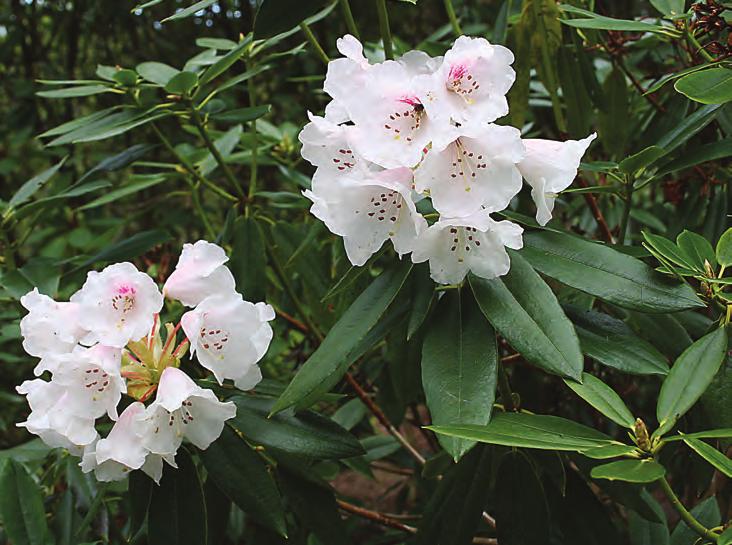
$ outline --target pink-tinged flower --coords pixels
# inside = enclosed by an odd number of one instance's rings
[[[445,55],[441,66],[431,75],[424,79],[423,86],[422,102],[430,118],[437,120],[451,120],[463,124],[469,124],[491,122],[508,113],[508,106],[505,96],[515,79],[515,73],[511,66],[515,58],[510,50],[504,47],[491,44],[483,38],[474,38],[462,36],[457,39],[452,47]]]
[[[229,259],[224,250],[220,246],[203,240],[200,240],[193,244],[184,244],[182,252],[175,269],[164,285],[163,292],[165,296],[178,300],[186,306],[194,306],[210,295],[233,292],[235,288],[235,280],[232,274],[225,264]]]
[[[163,297],[151,277],[137,270],[133,264],[125,262],[111,265],[100,272],[93,271],[88,273],[87,279],[82,288],[71,297],[71,301],[78,304],[78,315],[81,326],[89,332],[81,342],[90,345],[96,343],[122,348],[130,341],[138,340],[148,333],[153,324],[155,314],[161,310],[163,303]]]
[[[551,219],[556,197],[562,191],[571,185],[577,173],[581,159],[589,146],[597,135],[594,133],[583,140],[569,140],[564,142],[538,139],[524,139],[523,143],[526,149],[526,155],[518,165],[520,172],[532,188],[532,197],[537,207],[536,220],[541,225],[545,225]]]
[[[484,208],[491,212],[505,209],[516,194],[522,189],[522,179],[516,164],[525,156],[519,130],[512,127],[486,124],[460,127],[458,137],[441,151],[433,149],[426,154],[424,159],[415,172],[415,189],[420,192],[429,191],[434,206],[440,213],[450,217],[468,216]]]
[[[364,81],[353,85],[338,101],[344,107],[353,123],[350,140],[359,155],[385,168],[413,167],[421,160],[424,148],[434,140],[440,140],[449,127],[437,125],[426,115],[425,109],[419,97],[420,91],[415,79],[404,65],[396,61],[386,61],[370,68]]]
[[[140,438],[146,449],[161,456],[174,455],[184,438],[201,449],[205,449],[220,436],[225,421],[235,416],[237,407],[231,402],[220,402],[211,390],[201,388],[181,370],[174,367],[168,367],[163,371],[158,387],[155,401],[146,408],[143,418],[148,424]]]
[[[61,386],[67,394],[63,410],[79,417],[96,419],[106,414],[113,420],[117,419],[117,406],[121,398],[121,394],[126,392],[126,384],[121,375],[121,349],[100,345],[96,345],[90,348],[78,347],[71,353],[55,356],[52,383]]]
[[[426,221],[417,211],[411,196],[412,175],[410,169],[400,168],[373,173],[364,178],[334,177],[317,173],[313,180],[312,191],[305,191],[304,195],[312,201],[311,213],[324,222],[330,231],[343,237],[346,253],[351,263],[358,266],[363,265],[387,240],[391,240],[397,253],[402,255],[410,252],[418,235],[426,226]]]
[[[87,416],[80,416],[67,409],[67,403],[71,395],[66,388],[54,382],[50,382],[38,379],[23,382],[16,388],[17,392],[25,396],[32,411],[26,421],[16,424],[20,427],[24,427],[31,433],[38,436],[49,446],[53,448],[66,448],[74,454],[80,454],[83,447],[94,442],[98,436],[94,426],[95,418]]]
[[[438,283],[447,284],[456,284],[462,281],[469,271],[477,276],[488,279],[504,275],[510,270],[510,259],[504,247],[519,249],[523,246],[522,235],[523,230],[519,225],[506,221],[494,221],[487,211],[480,211],[470,216],[459,218],[442,218],[423,232],[419,238],[412,254],[412,261],[416,263],[429,261],[431,277]]]
[[[232,292],[227,295],[215,295],[204,300],[194,309],[183,315],[181,322],[184,331],[191,344],[191,355],[195,354],[200,364],[214,373],[217,380],[220,384],[226,379],[234,380],[237,387],[244,390],[253,388],[259,380],[251,384],[254,378],[262,379],[256,364],[265,354],[273,337],[273,331],[268,322],[276,318],[272,307],[264,303],[255,304],[245,301],[238,293]]]
[[[134,402],[124,410],[106,438],[101,439],[85,448],[81,464],[82,471],[86,473],[93,471],[97,480],[106,482],[124,479],[133,470],[140,469],[147,474],[157,483],[162,476],[163,460],[176,468],[174,458],[171,454],[164,457],[150,452],[144,447],[140,439],[148,430],[144,429],[151,424],[143,419],[145,408],[141,402]]]
[[[33,370],[37,377],[49,368],[48,356],[71,352],[85,333],[79,325],[79,308],[77,304],[57,302],[34,288],[20,299],[21,304],[30,312],[20,321],[20,327],[23,338],[23,347],[28,354],[42,359],[39,365]]]
[[[299,139],[302,143],[301,156],[315,166],[334,175],[349,175],[353,174],[364,175],[370,170],[368,163],[354,151],[350,138],[354,126],[337,125],[324,118],[308,113],[310,121],[299,134]]]

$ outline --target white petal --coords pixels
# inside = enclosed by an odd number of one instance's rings
[[[313,180],[313,190],[303,193],[314,202],[311,213],[323,221],[332,232],[344,237],[344,243],[347,255],[351,263],[358,266],[363,265],[383,244],[387,239],[391,239],[398,253],[402,254],[410,252],[417,236],[426,226],[426,221],[417,211],[411,196],[411,173],[409,169],[401,168],[382,171],[360,179],[344,177],[332,178],[316,175]]]
[[[191,343],[191,348],[201,365],[213,372],[220,384],[226,379],[237,379],[264,356],[274,335],[268,321],[274,318],[274,310],[268,305],[260,303],[256,305],[246,301],[237,293],[226,295],[217,295],[207,298],[193,310],[185,314],[181,319],[183,329]]]
[[[247,391],[253,389],[262,379],[262,372],[257,364],[251,366],[244,374],[235,380],[235,386],[242,391]]]
[[[85,332],[79,325],[79,309],[76,303],[60,303],[41,293],[35,288],[19,299],[21,303],[29,312],[20,322],[21,335],[23,336],[23,346],[28,354],[41,358],[71,352]],[[50,361],[42,361],[33,372],[38,376],[44,371],[52,368]]]
[[[145,462],[147,451],[139,440],[139,436],[144,433],[143,427],[149,423],[141,419],[145,410],[144,404],[135,401],[123,411],[107,437],[99,441],[96,446],[96,453],[97,463],[102,464],[110,459],[131,469],[139,469]]]
[[[163,298],[154,281],[146,274],[139,271],[130,263],[118,263],[107,267],[101,272],[90,271],[82,288],[72,296],[71,301],[79,304],[79,317],[81,325],[91,333],[85,337],[84,342],[90,344],[97,342],[110,346],[122,348],[130,341],[138,340],[146,335],[153,325],[154,315],[162,309]]]
[[[532,187],[532,196],[537,206],[537,222],[541,225],[545,225],[551,218],[551,214],[557,194],[570,186],[577,173],[581,159],[591,143],[596,137],[594,133],[580,141],[571,140],[563,142],[537,139],[527,139],[523,141],[526,148],[526,157],[517,165],[522,175]]]
[[[505,209],[513,197],[522,189],[521,175],[516,165],[523,157],[524,151],[519,131],[512,127],[493,125],[469,126],[461,128],[462,134],[442,151],[431,150],[417,169],[415,175],[415,187],[417,191],[429,191],[434,206],[440,213],[449,217],[457,217],[470,215],[484,208],[490,211],[499,211]]]
[[[423,102],[430,117],[437,119],[450,119],[462,124],[491,122],[508,113],[508,106],[505,96],[515,79],[515,73],[510,66],[515,58],[508,48],[491,44],[483,38],[472,38],[462,35],[445,55],[443,63],[435,72],[430,82],[423,85]]]
[[[166,282],[163,291],[166,296],[180,301],[187,306],[195,306],[207,296],[219,293],[227,293],[235,289],[235,280],[229,269],[224,265],[229,259],[222,247],[199,239],[195,244],[185,244],[176,268]]]
[[[507,221],[496,222],[491,219],[487,211],[484,210],[463,218],[442,218],[426,230],[419,238],[411,259],[416,263],[429,260],[431,276],[437,282],[445,284],[455,284],[461,282],[470,270],[483,278],[493,278],[506,274],[510,266],[510,259],[504,247],[520,248],[522,243],[521,236],[522,230],[520,226]]]
[[[220,402],[211,390],[203,389],[198,394],[188,399],[191,404],[187,408],[190,419],[183,427],[185,437],[198,448],[205,449],[220,436],[226,420],[233,418],[236,414],[236,406],[231,402]]]

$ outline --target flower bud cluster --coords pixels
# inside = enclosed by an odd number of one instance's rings
[[[262,378],[257,363],[266,352],[274,334],[268,322],[275,318],[270,305],[246,302],[236,290],[233,275],[225,264],[228,259],[222,247],[205,241],[185,245],[175,270],[167,279],[162,294],[153,279],[130,263],[112,264],[100,272],[90,272],[81,289],[66,302],[57,302],[35,289],[21,298],[21,303],[29,312],[20,322],[24,350],[41,360],[34,370],[36,377],[50,373],[50,381],[39,378],[23,382],[16,390],[26,396],[32,412],[21,425],[52,447],[62,447],[82,457],[81,467],[103,481],[119,480],[139,468],[159,482],[165,462],[175,467],[175,453],[185,439],[203,450],[219,437],[226,421],[237,414],[233,402],[221,402],[210,389],[202,388],[179,367],[188,348],[202,366],[212,372],[219,384],[230,378],[238,389],[252,389]],[[165,324],[166,338],[162,339],[159,317],[166,296],[192,308],[184,313],[178,325]],[[106,415],[114,424],[106,437],[101,438],[97,430],[98,420]],[[118,413],[124,393],[133,400]],[[178,329],[182,328],[186,338],[177,343]]]
[[[505,209],[522,188],[522,179],[529,183],[541,226],[550,221],[555,199],[574,180],[581,158],[595,136],[579,141],[562,142],[522,138],[518,128],[493,123],[508,113],[507,93],[515,79],[512,51],[481,38],[459,37],[443,57],[434,58],[421,51],[411,51],[398,59],[372,64],[364,57],[362,45],[350,34],[338,40],[338,49],[345,57],[330,61],[323,90],[333,99],[326,107],[324,118],[310,114],[310,121],[300,134],[302,156],[317,168],[306,196],[313,202],[311,213],[324,222],[331,232],[343,237],[346,253],[353,265],[362,265],[389,239],[399,255],[410,254],[414,263],[429,261],[432,278],[441,284],[460,283],[469,271],[488,279],[507,274],[511,263],[504,247],[522,248],[522,228],[509,221],[495,221],[490,215]],[[416,209],[430,210],[418,202],[428,197],[436,213],[425,216]],[[430,225],[426,219],[431,216],[439,218]]]

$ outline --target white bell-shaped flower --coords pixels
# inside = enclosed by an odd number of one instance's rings
[[[526,149],[526,155],[518,165],[520,172],[532,188],[531,195],[537,207],[536,220],[541,225],[546,225],[551,218],[556,196],[571,184],[577,174],[581,159],[591,143],[598,136],[594,133],[583,140],[569,140],[564,142],[539,139],[524,139],[523,143]]]
[[[436,124],[427,116],[420,98],[421,93],[416,78],[405,65],[396,61],[386,61],[370,68],[362,82],[346,82],[349,91],[337,101],[343,105],[354,125],[352,130],[351,141],[356,151],[368,160],[385,168],[414,167],[421,159],[425,148],[431,141],[441,142],[449,128],[447,124]]]
[[[504,275],[510,270],[510,259],[504,247],[519,249],[523,246],[522,234],[523,229],[518,225],[508,221],[494,221],[487,211],[483,210],[463,218],[442,218],[423,232],[419,238],[412,254],[412,261],[416,263],[429,261],[431,277],[437,282],[443,284],[456,284],[462,281],[469,271],[477,276],[488,279]]]
[[[220,402],[211,390],[200,387],[181,370],[174,367],[168,367],[162,372],[155,401],[146,408],[144,418],[149,424],[140,438],[144,446],[151,452],[162,456],[174,455],[184,438],[188,440],[200,449],[205,449],[220,436],[225,421],[235,416],[237,407],[231,402]]]
[[[79,305],[74,303],[58,302],[40,292],[35,288],[19,299],[21,303],[29,312],[20,322],[20,328],[23,339],[23,347],[28,354],[42,359],[34,371],[37,377],[46,370],[50,370],[48,356],[71,352],[86,332],[79,326]]]
[[[182,327],[190,343],[191,355],[195,354],[202,366],[212,371],[220,384],[226,379],[234,380],[237,387],[241,389],[251,389],[256,383],[252,384],[253,378],[261,377],[256,363],[265,355],[273,336],[273,331],[268,322],[274,319],[275,315],[273,308],[265,303],[254,304],[244,300],[240,294],[233,291],[226,295],[216,295],[206,298],[194,309],[184,314],[181,319]]]
[[[90,348],[78,347],[71,353],[56,356],[52,381],[66,390],[67,394],[64,410],[82,418],[97,418],[107,414],[113,421],[118,418],[117,409],[122,393],[126,393],[126,384],[121,374],[121,349],[100,345],[96,345]]]
[[[122,348],[130,341],[136,341],[148,334],[154,322],[154,317],[162,308],[163,298],[155,283],[151,277],[137,270],[133,264],[125,262],[111,265],[100,272],[93,271],[88,274],[87,279],[82,288],[71,297],[71,301],[79,305],[78,313],[81,326],[90,332],[82,339],[85,344],[93,344],[97,342],[110,346]]]
[[[510,50],[502,46],[490,44],[485,38],[460,36],[447,52],[441,65],[423,84],[424,92],[420,97],[429,117],[436,120],[448,119],[463,124],[470,124],[490,122],[508,114],[508,104],[505,96],[515,80],[515,73],[511,66],[515,58]]]
[[[235,289],[235,280],[231,272],[225,264],[229,259],[224,250],[219,245],[202,240],[200,240],[193,244],[188,243],[183,245],[183,249],[175,269],[168,278],[162,290],[165,296],[178,300],[183,304],[190,307],[197,305],[208,296],[221,293],[229,293]]]
[[[354,151],[350,138],[354,126],[346,125],[337,125],[324,118],[308,113],[310,121],[299,134],[299,139],[302,143],[301,155],[314,166],[333,175],[365,175],[369,170],[368,163]]]
[[[70,394],[66,388],[54,382],[50,382],[38,379],[23,382],[16,388],[17,392],[25,396],[32,411],[26,421],[18,424],[19,427],[24,427],[31,433],[38,436],[49,446],[53,448],[66,448],[74,454],[80,454],[83,446],[93,443],[98,436],[94,426],[95,418],[79,416],[68,409]]]
[[[323,175],[318,171],[313,179],[312,191],[305,191],[304,195],[314,203],[310,210],[312,214],[324,222],[330,231],[343,237],[346,253],[351,263],[358,266],[363,265],[383,244],[387,239],[391,240],[397,253],[401,255],[411,252],[416,239],[426,226],[426,221],[417,211],[411,196],[412,174],[409,169],[399,168],[373,173],[365,178],[336,177]]]
[[[140,469],[151,477],[155,482],[159,482],[162,475],[162,463],[164,458],[170,465],[175,466],[174,457],[170,456],[163,457],[148,451],[143,445],[140,439],[147,431],[145,427],[151,424],[142,418],[145,411],[144,405],[139,402],[133,402],[123,411],[107,437],[96,442],[86,447],[80,466],[85,473],[93,471],[98,481],[115,481],[123,479],[133,470]]]
[[[512,127],[486,124],[460,127],[459,136],[442,150],[430,150],[415,172],[415,189],[420,192],[429,191],[433,205],[441,214],[451,217],[467,216],[485,207],[489,212],[504,210],[516,194],[522,189],[522,179],[516,164],[525,156],[519,130]]]

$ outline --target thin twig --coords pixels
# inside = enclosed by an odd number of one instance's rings
[[[336,500],[339,508],[346,512],[376,523],[382,526],[393,528],[411,534],[417,534],[417,528],[410,526],[381,513],[363,508],[341,500]],[[498,545],[498,541],[494,538],[474,537],[471,542],[476,545]]]
[[[599,226],[606,241],[612,244],[615,244],[615,240],[602,212],[599,207],[597,199],[593,193],[582,193],[585,199],[590,208],[594,218]],[[582,178],[578,178],[579,184],[584,188],[588,187],[588,183]]]
[[[417,451],[388,419],[381,409],[371,398],[349,371],[345,376],[346,380],[353,389],[356,394],[367,407],[380,423],[409,453],[420,465],[424,465],[426,461],[424,457]]]

